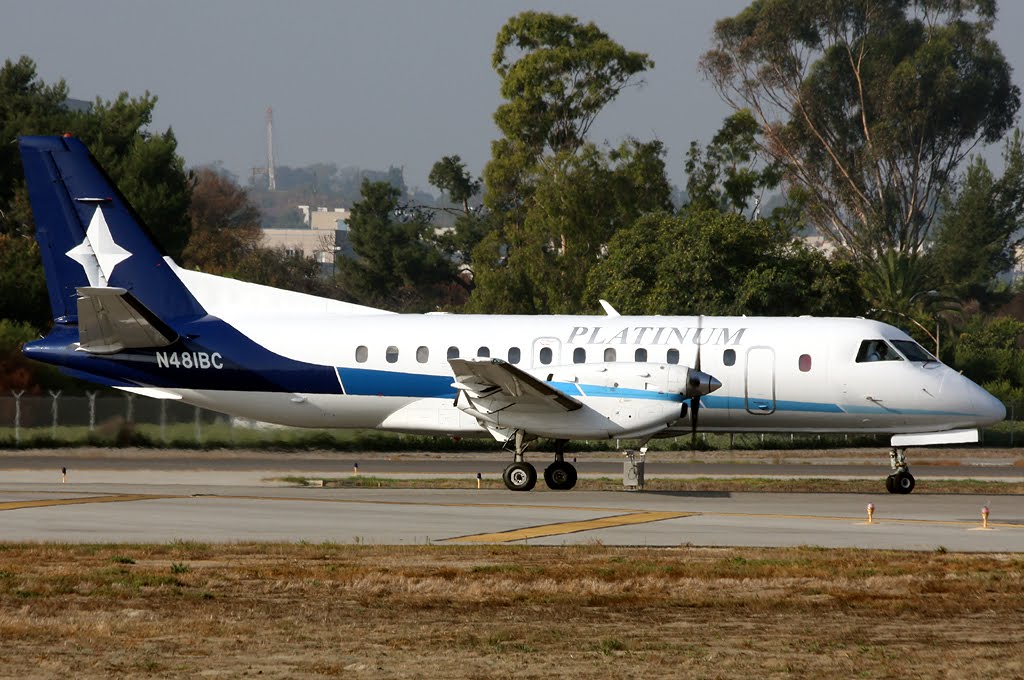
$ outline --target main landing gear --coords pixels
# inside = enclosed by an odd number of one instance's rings
[[[890,457],[891,467],[893,471],[886,479],[886,488],[889,493],[894,494],[908,494],[912,492],[915,486],[915,479],[910,472],[905,454],[906,448],[892,448],[890,451]]]
[[[514,462],[504,469],[503,480],[508,489],[514,491],[530,491],[535,487],[537,479],[537,472],[534,466],[524,460],[525,445],[523,433],[518,431],[515,435],[515,447]],[[544,482],[551,490],[568,490],[573,488],[577,481],[577,472],[574,466],[564,460],[564,451],[567,440],[556,440],[555,460],[544,471]]]

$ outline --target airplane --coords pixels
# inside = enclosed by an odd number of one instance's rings
[[[577,470],[564,456],[568,440],[649,439],[707,432],[880,433],[891,435],[889,493],[910,493],[916,484],[905,455],[907,446],[978,442],[978,428],[1004,419],[1004,405],[974,382],[937,360],[902,330],[878,321],[860,318],[670,316],[623,316],[603,300],[604,316],[404,314],[263,286],[182,268],[160,250],[139,217],[79,139],[64,137],[21,136],[19,142],[53,314],[52,331],[22,348],[28,357],[55,365],[68,375],[148,397],[179,401],[228,414],[295,427],[360,428],[457,437],[491,436],[513,454],[502,480],[510,491],[531,491],[537,482],[537,469],[524,458],[530,442],[540,437],[556,440],[554,460],[543,472],[544,482],[553,490],[568,490],[577,484]]]

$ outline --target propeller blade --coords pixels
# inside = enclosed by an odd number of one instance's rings
[[[701,352],[702,340],[701,336],[702,330],[702,316],[698,315],[697,333],[696,338],[698,339],[695,364],[694,369],[701,372]]]
[[[695,448],[696,444],[696,439],[698,424],[698,417],[700,406],[700,398],[698,395],[694,395],[691,399],[691,406],[690,410],[691,416],[691,449]]]
[[[696,373],[690,376],[690,388],[692,392],[690,409],[691,415],[691,449],[696,449],[696,439],[700,406],[701,383],[705,381],[709,392],[717,388],[721,383],[701,371],[701,348],[703,343],[702,332],[702,315],[698,315],[697,334],[695,338],[697,346],[694,369]],[[716,382],[718,386],[711,386]],[[703,381],[706,376],[709,380]]]

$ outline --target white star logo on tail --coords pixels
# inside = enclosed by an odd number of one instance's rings
[[[82,243],[67,252],[66,255],[79,262],[82,266],[91,286],[107,286],[114,269],[119,263],[131,256],[130,252],[124,249],[115,242],[100,206],[97,206]]]

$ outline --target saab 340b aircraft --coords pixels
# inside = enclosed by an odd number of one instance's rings
[[[26,356],[56,365],[69,375],[153,398],[177,400],[229,414],[291,426],[359,428],[454,436],[492,436],[514,452],[503,478],[509,490],[527,491],[535,487],[537,471],[523,456],[528,443],[539,436],[557,440],[555,459],[543,472],[551,489],[573,488],[577,471],[563,456],[567,440],[663,437],[698,431],[737,432],[886,433],[892,436],[890,493],[909,493],[915,485],[905,457],[906,446],[977,441],[977,428],[1004,419],[1004,405],[976,384],[938,361],[899,328],[859,318],[787,318],[620,316],[605,302],[606,316],[498,316],[394,313],[182,269],[160,251],[134,211],[78,138],[22,137],[19,141],[55,323],[50,334],[24,347]]]

